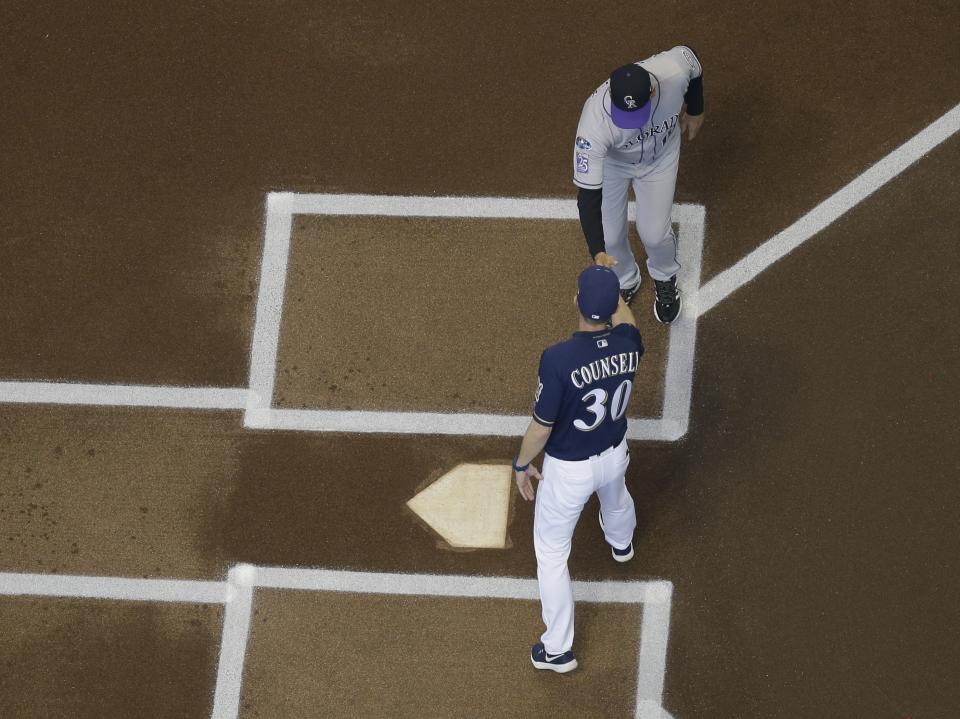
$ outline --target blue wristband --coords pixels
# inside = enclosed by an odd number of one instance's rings
[[[530,464],[529,461],[526,465],[520,466],[517,465],[517,461],[519,456],[518,454],[512,461],[512,467],[515,472],[525,472],[528,467]]]

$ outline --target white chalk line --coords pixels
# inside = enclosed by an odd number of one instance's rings
[[[960,105],[957,105],[933,123],[879,161],[849,183],[808,212],[791,225],[768,240],[730,267],[712,278],[699,290],[699,314],[703,315],[739,288],[755,279],[760,273],[827,227],[960,130]]]
[[[292,193],[269,193],[267,197],[264,243],[251,352],[248,411],[269,408],[272,399],[282,311],[287,274],[289,249],[292,230]]]
[[[228,574],[228,600],[224,615],[221,643],[214,693],[214,700],[211,715],[212,719],[234,719],[238,717],[241,697],[243,673],[250,629],[254,589],[238,571],[236,566]]]
[[[515,218],[576,221],[578,212],[575,199],[550,198],[443,197],[272,193],[267,202],[268,219],[252,349],[250,399],[244,418],[244,427],[257,429],[326,432],[499,436],[522,436],[530,416],[484,413],[309,409],[280,409],[271,407],[284,298],[283,293],[293,225],[292,218],[295,214],[456,218]],[[670,326],[662,417],[628,419],[628,440],[676,441],[686,433],[689,420],[697,315],[695,311],[704,236],[704,207],[692,204],[676,204],[672,210],[672,219],[680,228],[680,259],[686,270],[681,280],[686,302],[695,308],[686,312],[687,318]],[[635,203],[628,204],[628,219],[635,217]]]
[[[412,574],[276,567],[258,567],[253,585],[262,588],[399,595],[490,598],[496,599],[539,600],[538,584],[535,579],[493,576]],[[670,603],[672,585],[667,580],[648,581],[573,581],[574,598],[579,601],[602,603]]]
[[[459,435],[518,437],[523,435],[530,421],[530,415],[510,415],[467,413],[439,413],[408,412],[269,409],[249,413],[245,424],[246,428],[259,429],[324,432]],[[627,438],[631,440],[672,441],[677,439],[673,430],[662,419],[632,418],[628,422]]]
[[[664,393],[662,420],[667,440],[674,441],[681,439],[688,431],[691,406],[698,314],[698,295],[700,284],[705,228],[705,210],[700,206],[695,206],[700,212],[689,211],[686,222],[678,223],[678,251],[680,263],[683,269],[678,278],[678,284],[682,292],[683,306],[680,316],[670,325],[667,360],[664,378]]]
[[[17,381],[0,381],[0,402],[11,403],[147,407],[193,409],[242,410],[247,407],[247,388],[219,388],[72,383]]]
[[[270,193],[274,196],[291,198],[289,206],[283,199],[283,210],[296,215],[381,216],[486,219],[524,219],[577,221],[579,217],[576,200],[568,198],[519,198],[484,196],[424,196],[318,193]],[[673,206],[671,215],[673,223],[702,220],[704,210],[700,204],[678,203]],[[628,205],[628,221],[635,219],[635,203],[631,201]]]
[[[227,599],[227,585],[223,582],[164,579],[146,579],[115,577],[87,576],[2,572],[0,576],[0,596],[41,596],[111,600],[223,604]]]
[[[284,590],[532,601],[539,600],[538,584],[535,579],[508,577],[387,573],[239,565],[231,569],[226,582],[16,573],[0,573],[0,596],[40,596],[89,599],[225,604],[212,714],[213,719],[234,719],[238,718],[255,588]],[[670,581],[572,581],[576,602],[636,604],[643,607],[637,657],[636,717],[663,719],[670,717],[661,706],[665,672],[672,589]]]

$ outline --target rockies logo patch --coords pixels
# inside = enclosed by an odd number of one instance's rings
[[[575,156],[576,164],[576,172],[583,174],[589,173],[589,158],[585,154],[577,152]]]

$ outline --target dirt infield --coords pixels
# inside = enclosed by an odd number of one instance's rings
[[[385,712],[395,717],[451,717],[487,706],[486,716],[518,716],[569,712],[582,717],[627,716],[632,712],[632,696],[622,689],[635,681],[636,657],[622,658],[614,649],[624,637],[639,634],[639,613],[635,607],[582,604],[577,618],[590,640],[584,647],[593,657],[580,673],[559,684],[530,670],[528,657],[512,650],[538,631],[538,607],[532,602],[423,598],[334,598],[325,595],[265,592],[253,620],[247,685],[243,699],[244,715],[255,717],[375,716]],[[510,697],[510,703],[488,703],[497,693]]]
[[[541,291],[529,269],[549,260],[560,276],[574,278],[583,265],[582,238],[577,222],[395,218],[298,218],[293,234],[275,400],[278,406],[387,410],[428,411],[441,407],[456,411],[526,414],[531,410],[537,363],[542,349],[569,336],[575,329],[575,279]],[[653,331],[653,314],[644,310],[639,321],[647,337],[644,362],[652,368],[631,404],[631,416],[657,416],[662,408],[666,333]],[[338,249],[331,252],[331,238]]]
[[[36,396],[69,382],[246,389],[264,240],[265,194],[276,191],[572,199],[570,144],[582,102],[612,67],[684,41],[697,49],[705,66],[706,122],[700,137],[684,146],[676,200],[706,207],[705,284],[956,106],[960,75],[957,4],[937,1],[918,11],[905,3],[871,2],[855,7],[690,3],[606,22],[610,7],[594,2],[519,11],[515,4],[304,3],[0,8],[0,87],[6,100],[0,159],[0,574],[23,573],[221,581],[233,563],[483,577],[535,577],[531,508],[514,496],[504,550],[453,551],[404,506],[425,484],[460,462],[507,462],[517,449],[515,437],[281,431],[245,428],[243,409],[49,405],[10,400],[20,381]],[[953,136],[699,318],[689,430],[679,442],[634,442],[628,482],[638,508],[637,558],[625,567],[611,561],[589,505],[576,532],[570,566],[574,578],[604,584],[658,578],[673,583],[663,707],[676,718],[763,719],[825,716],[942,719],[960,714],[956,552],[958,347],[960,139]],[[525,413],[539,348],[572,332],[572,278],[587,256],[576,222],[302,217],[294,224],[273,402],[278,408]],[[515,600],[256,591],[238,717],[415,716],[632,716],[638,687],[637,646],[642,611],[614,604],[578,604],[577,652],[584,670],[566,678],[535,674],[525,655],[540,630],[536,602]],[[210,716],[226,609],[218,605],[0,596],[0,716]],[[661,409],[668,334],[652,321],[644,294],[637,305],[648,350],[631,416],[654,416]]]
[[[216,654],[222,617],[218,608],[183,605],[159,605],[66,599],[38,599],[2,598],[0,612],[4,642],[3,660],[4,670],[0,676],[0,710],[5,717],[43,717],[66,716],[81,718],[136,716],[163,718],[203,716],[198,708],[207,705],[211,683],[216,673]]]

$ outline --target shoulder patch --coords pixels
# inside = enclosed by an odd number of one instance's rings
[[[575,142],[577,148],[583,150],[588,150],[592,148],[591,143],[586,139],[578,135]]]
[[[681,53],[684,58],[690,66],[694,69],[698,69],[698,63],[695,57],[692,52],[685,47],[681,49]]]
[[[588,174],[590,168],[588,156],[579,152],[577,152],[575,156],[576,162],[576,172],[582,174]]]

